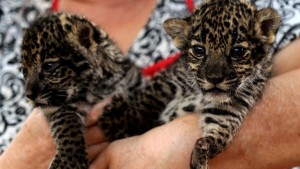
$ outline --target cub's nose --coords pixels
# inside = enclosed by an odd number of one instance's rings
[[[224,81],[225,77],[223,72],[209,72],[211,73],[207,73],[206,76],[207,81],[208,81],[213,84],[215,84],[215,85],[220,83]]]
[[[30,99],[31,100],[35,100],[37,97],[38,96],[36,91],[33,91],[38,89],[31,89],[27,87],[26,88],[25,93],[26,97]]]
[[[41,91],[41,87],[39,85],[39,81],[36,79],[31,78],[33,79],[28,79],[26,80],[25,89],[25,93],[26,97],[27,97],[32,100],[35,100],[38,96],[39,91]]]
[[[218,84],[224,81],[224,77],[207,77],[207,79],[210,83],[214,84]]]

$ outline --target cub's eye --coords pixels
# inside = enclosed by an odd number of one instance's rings
[[[201,46],[197,45],[195,45],[194,47],[193,45],[192,51],[194,55],[200,57],[205,55],[205,48]]]
[[[28,74],[27,68],[26,70],[23,66],[21,69],[24,77],[26,77]]]
[[[233,47],[231,50],[231,55],[232,57],[236,57],[236,58],[244,56],[244,55],[246,51],[247,50],[243,47],[239,46],[237,47]]]
[[[57,66],[58,64],[54,62],[46,62],[45,64],[44,62],[43,69],[45,71],[50,71],[54,70]]]

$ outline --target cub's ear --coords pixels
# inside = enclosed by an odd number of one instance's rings
[[[255,16],[255,25],[254,25],[256,36],[257,37],[263,41],[264,43],[271,44],[275,41],[277,31],[281,23],[281,18],[278,12],[275,10],[271,8],[265,8],[258,11],[257,12]]]
[[[71,23],[73,26],[73,32],[72,36],[75,38],[73,43],[77,43],[76,44],[85,48],[88,50],[92,51],[96,51],[97,49],[97,47],[100,43],[104,35],[105,36],[107,35],[99,29],[97,27],[93,25],[93,23],[88,20],[84,18],[79,18],[74,16],[72,19],[73,22]]]
[[[169,19],[164,22],[164,28],[165,30],[172,38],[176,47],[181,50],[182,49],[184,49],[188,44],[188,38],[191,32],[191,30],[190,26],[186,20],[182,19]]]
[[[93,31],[92,33],[93,29],[90,27],[88,26],[90,25],[84,25],[86,26],[82,26],[78,31],[78,40],[81,45],[88,49],[91,47],[92,43],[92,41],[90,40],[94,39],[92,37]]]

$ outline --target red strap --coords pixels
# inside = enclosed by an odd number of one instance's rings
[[[58,4],[59,0],[53,0],[52,3],[51,9],[53,12],[57,12],[58,10]]]
[[[186,2],[188,9],[190,12],[191,13],[192,13],[195,7],[194,2],[193,0],[186,0]]]
[[[162,70],[167,68],[173,64],[180,56],[180,52],[176,53],[174,55],[170,56],[167,58],[163,60],[161,60],[153,64],[142,69],[141,71],[144,77],[152,77],[157,73],[161,72]]]

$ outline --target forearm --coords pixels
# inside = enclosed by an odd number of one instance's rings
[[[235,169],[259,168],[262,169],[279,169],[292,167],[300,164],[300,116],[300,105],[299,101],[300,95],[298,92],[300,85],[300,69],[282,75],[272,79],[268,85],[262,99],[246,119],[239,132],[227,150],[215,158],[212,162],[212,168],[232,168],[233,165]]]

